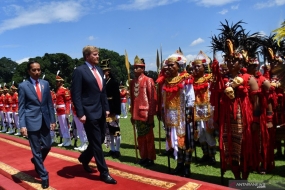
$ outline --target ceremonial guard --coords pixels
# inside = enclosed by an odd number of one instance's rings
[[[17,90],[18,88],[16,86],[12,85],[11,88],[12,94],[11,92],[12,100],[12,114],[14,122],[16,128],[15,130],[15,134],[13,134],[17,136],[21,135],[20,130],[19,122],[18,109],[18,95]],[[18,133],[17,131],[18,129]]]
[[[69,128],[69,117],[68,119],[70,112],[70,98],[71,100],[70,94],[68,91],[63,85],[64,80],[58,75],[56,75],[57,90],[56,93],[56,111],[60,128],[60,131],[63,139],[63,143],[57,145],[60,146],[70,146],[71,144],[71,140]]]
[[[258,92],[258,85],[255,78],[253,76],[241,71],[242,67],[245,63],[244,56],[240,53],[244,53],[243,49],[240,46],[240,40],[243,38],[244,30],[241,25],[241,21],[230,26],[226,20],[227,24],[222,24],[222,32],[219,36],[218,41],[216,36],[212,37],[214,51],[222,51],[229,70],[229,78],[224,78],[222,82],[224,83],[223,88],[224,92],[217,103],[220,103],[219,112],[219,118],[215,121],[219,128],[220,133],[219,134],[221,161],[221,171],[224,172],[229,168],[231,169],[234,175],[235,179],[242,179],[247,180],[254,162],[257,162],[253,156],[252,143],[257,143],[252,140],[252,131],[258,130],[259,126],[260,109],[257,96]],[[212,74],[219,75],[220,72]],[[215,82],[219,83],[222,81],[217,81]]]
[[[7,121],[6,125],[9,127],[7,132],[5,133],[9,134],[13,134],[14,132],[13,133],[12,117],[12,97],[9,92],[9,90],[4,84],[4,90],[3,88],[4,92],[3,90],[5,96],[4,99],[4,104],[5,108],[4,109],[6,120]]]
[[[157,95],[153,79],[152,79],[144,75],[145,65],[144,60],[136,56],[134,62],[134,70],[135,78],[131,81],[130,85],[131,107],[130,109],[131,113],[131,123],[136,126],[137,132],[137,138],[139,150],[140,155],[141,159],[139,162],[140,165],[147,167],[153,165],[156,158],[155,148],[154,141],[154,135],[153,131],[154,125],[154,115],[156,115],[157,101]]]
[[[192,160],[192,153],[194,149],[193,136],[193,124],[192,120],[193,108],[195,100],[193,85],[193,79],[185,70],[180,73],[179,69],[184,69],[186,64],[187,60],[183,55],[181,51],[177,51],[177,52],[169,56],[165,61],[165,73],[159,81],[159,85],[162,86],[162,90],[161,94],[162,100],[162,115],[161,117],[165,127],[166,131],[166,151],[173,149],[174,156],[177,161],[177,165],[173,173],[178,175],[182,175],[186,177],[189,177],[191,173],[190,169],[190,165]]]
[[[53,107],[54,107],[55,115],[56,117],[56,108],[55,110],[56,106],[56,94],[53,89],[51,91],[50,89],[52,99]],[[50,131],[51,139],[51,143],[57,142],[57,135],[55,131],[56,130],[52,130]],[[54,118],[57,120],[57,117]]]
[[[209,89],[212,77],[212,74],[204,74],[209,70],[209,66],[210,60],[207,55],[200,51],[196,58],[192,63],[193,67],[193,71],[194,83],[193,83],[195,95],[194,114],[195,135],[196,141],[198,137],[203,152],[203,156],[199,162],[207,162],[211,165],[214,165],[216,162],[215,156],[216,152],[216,140],[214,134],[214,128],[213,119],[214,107],[210,103],[210,93]]]
[[[126,103],[127,105],[127,99],[128,93],[125,87],[125,85],[124,87],[121,83],[120,87],[120,91],[121,103],[121,108],[122,118],[127,118],[127,108]]]
[[[0,86],[0,115],[2,130],[0,132],[6,132],[6,127],[4,121],[5,121],[4,112],[4,100],[5,94],[4,96],[3,90],[1,86],[1,83]]]
[[[86,149],[88,145],[88,141],[85,129],[84,128],[82,121],[81,123],[80,121],[76,114],[76,110],[73,104],[73,102],[71,105],[73,117],[74,123],[75,121],[76,129],[76,135],[78,135],[80,140],[80,145],[79,147],[75,147],[74,149],[79,151],[82,152]],[[76,136],[75,138],[77,138]]]
[[[115,158],[119,158],[121,156],[120,151],[121,138],[120,127],[119,119],[121,114],[121,98],[120,94],[119,85],[118,83],[113,76],[111,72],[110,63],[110,59],[104,59],[101,62],[100,68],[101,67],[104,73],[104,79],[106,82],[106,90],[107,96],[110,112],[109,116],[106,118],[107,126],[106,131],[106,135],[107,143],[107,147],[110,146],[110,148],[109,155]]]

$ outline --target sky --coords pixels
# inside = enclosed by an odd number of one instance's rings
[[[37,56],[42,56],[46,53],[64,53],[73,58],[81,58],[83,46],[92,45],[113,51],[123,55],[127,52],[130,63],[133,64],[135,56],[145,59],[146,69],[156,71],[156,51],[163,52],[159,55],[164,59],[173,53],[180,47],[188,62],[193,61],[201,50],[212,59],[213,55],[210,47],[211,36],[219,34],[219,29],[226,19],[230,24],[241,21],[245,22],[244,27],[249,33],[260,32],[268,36],[275,29],[280,27],[285,18],[285,0],[123,0],[17,0],[0,0],[0,58],[5,57],[20,63]],[[222,55],[219,53],[215,56],[220,60]]]

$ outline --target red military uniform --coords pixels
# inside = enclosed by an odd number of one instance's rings
[[[9,126],[9,131],[5,133],[11,134],[13,133],[12,118],[11,119],[12,107],[12,97],[8,92],[8,90],[5,86],[4,88],[4,93],[5,95],[3,103],[4,103],[4,109],[6,120]]]
[[[4,119],[5,121],[4,112],[4,99],[5,95],[3,94],[3,90],[0,86],[0,111],[1,123],[2,129],[1,133],[3,130],[3,133],[6,129],[4,125]]]
[[[127,101],[127,89],[126,91],[123,87],[120,92],[121,102],[122,103],[126,103]]]
[[[19,93],[15,92],[14,93],[12,96],[12,112],[13,112],[17,113],[18,111],[18,94]]]
[[[63,87],[63,83],[64,81],[61,77],[57,75],[56,77],[57,85],[58,88],[56,94],[56,112],[58,117],[58,121],[60,126],[60,130],[61,134],[60,134],[63,139],[63,143],[58,144],[58,146],[70,146],[71,144],[71,139],[69,129],[69,120],[68,122],[70,111],[70,103],[71,99],[69,90]]]
[[[59,88],[56,93],[56,109],[57,115],[70,114],[70,99],[71,101],[69,90],[65,88],[63,86],[59,87]]]

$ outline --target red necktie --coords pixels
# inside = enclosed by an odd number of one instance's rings
[[[42,99],[41,95],[40,86],[38,80],[36,80],[36,91],[39,101],[43,100]]]
[[[99,86],[100,91],[102,91],[102,82],[101,82],[99,74],[96,72],[96,68],[94,67],[93,66],[92,70],[95,77]]]

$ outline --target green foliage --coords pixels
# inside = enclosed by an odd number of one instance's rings
[[[18,64],[10,59],[5,57],[2,57],[0,60],[0,83],[7,83],[8,86],[11,86],[12,79],[15,72]]]

